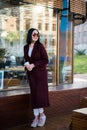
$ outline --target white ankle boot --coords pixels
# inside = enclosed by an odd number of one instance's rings
[[[35,118],[31,124],[31,128],[32,127],[34,128],[38,126],[38,119],[36,120]]]
[[[43,127],[45,124],[46,120],[46,116],[44,115],[40,117],[38,122],[38,126],[41,127]]]

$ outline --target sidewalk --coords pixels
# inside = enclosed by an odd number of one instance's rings
[[[57,116],[50,118],[48,118],[46,123],[44,127],[40,127],[32,128],[31,129],[30,124],[26,124],[24,125],[18,126],[11,128],[5,129],[8,130],[34,130],[32,129],[39,130],[69,130],[69,127],[71,123],[71,114],[66,114],[68,115]]]
[[[87,74],[74,74],[74,81],[77,82],[75,81],[79,82],[77,81],[83,82],[87,82]]]

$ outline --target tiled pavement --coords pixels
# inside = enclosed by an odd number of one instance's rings
[[[30,123],[28,124],[23,125],[21,126],[17,126],[13,128],[5,129],[8,130],[33,130],[31,129],[39,130],[69,130],[69,128],[71,121],[71,114],[66,114],[68,115],[63,115],[61,116],[55,115],[55,117],[48,118],[44,127],[40,127],[32,128],[30,127]]]

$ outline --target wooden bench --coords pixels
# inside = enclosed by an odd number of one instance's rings
[[[19,79],[15,79],[9,78],[11,79],[4,79],[4,85],[5,87],[16,86],[20,85],[20,80]]]
[[[85,108],[84,108],[73,110],[72,116],[72,120],[71,129],[69,130],[87,130],[87,107]]]

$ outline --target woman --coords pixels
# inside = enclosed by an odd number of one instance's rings
[[[25,68],[27,71],[29,81],[29,85],[31,90],[31,99],[33,111],[35,117],[32,123],[31,122],[31,127],[44,126],[46,119],[46,115],[44,113],[44,107],[48,107],[49,105],[48,91],[47,74],[46,66],[48,63],[48,57],[45,49],[43,45],[43,44],[40,43],[39,38],[39,31],[36,29],[32,28],[28,31],[27,38],[27,43],[24,47],[24,50]]]

